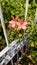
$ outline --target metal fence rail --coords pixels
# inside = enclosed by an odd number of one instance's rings
[[[16,43],[15,44],[14,43],[10,44],[10,47],[9,48],[5,48],[8,49],[3,55],[0,56],[0,62],[1,62],[1,65],[5,64],[6,65],[19,51],[25,45],[25,46],[28,40],[25,40],[23,39],[21,42],[18,41],[17,43],[16,40],[15,40]],[[22,54],[21,59],[22,59],[22,58],[27,52],[28,51],[28,48],[26,48],[25,52]],[[19,62],[19,60],[18,61]],[[13,45],[14,44],[14,45]],[[5,50],[5,49],[4,49]],[[1,52],[2,53],[2,52]],[[1,61],[2,61],[2,62]]]

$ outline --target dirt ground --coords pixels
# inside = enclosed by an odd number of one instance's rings
[[[19,63],[18,65],[34,65],[30,62],[32,61],[27,58],[25,56]],[[11,65],[11,63],[10,61],[8,65]]]

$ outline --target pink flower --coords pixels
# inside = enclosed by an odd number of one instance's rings
[[[13,21],[17,21],[18,17],[18,16],[15,17],[11,16],[11,17]]]
[[[12,25],[10,26],[14,28],[16,25],[16,21],[11,20],[10,22],[9,20],[9,24]]]
[[[16,26],[18,15],[15,19],[12,15],[12,19],[14,20],[9,21],[9,22],[8,28],[12,28],[10,27],[14,28]]]
[[[26,29],[27,22],[26,22],[22,20],[23,21],[18,22],[17,24],[19,29]]]
[[[18,26],[18,30],[22,29],[26,29],[27,22],[24,20],[22,18],[20,22],[17,22],[18,16],[17,17],[13,17],[12,15],[12,20],[10,21],[9,22],[8,28],[12,28],[10,27],[15,28],[16,24]]]
[[[10,20],[12,21],[9,21],[9,22],[8,28],[12,28],[10,27],[14,28],[16,25],[16,21]]]

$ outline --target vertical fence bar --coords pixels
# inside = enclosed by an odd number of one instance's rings
[[[12,58],[11,63],[13,65],[13,60]]]
[[[36,8],[35,19],[34,17],[34,22],[37,23],[37,8]]]
[[[2,25],[4,36],[6,41],[7,47],[9,44],[7,37],[5,26],[4,21],[2,10],[1,3],[0,6],[0,18]]]
[[[25,15],[25,21],[27,19],[28,7],[29,0],[26,0],[26,4]]]
[[[19,61],[18,56],[18,51],[17,54],[17,65],[18,65],[18,59]]]

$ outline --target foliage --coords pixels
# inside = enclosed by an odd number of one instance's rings
[[[32,60],[37,61],[37,60],[34,60],[34,57],[36,59],[35,55],[36,56],[37,56],[37,52],[34,52],[37,50],[35,48],[37,48],[37,24],[35,25],[34,26],[34,21],[35,13],[37,5],[37,0],[33,1],[35,0],[31,0],[29,1],[29,5],[28,8],[29,6],[28,12],[27,23],[28,21],[27,29],[25,31],[22,30],[17,33],[17,31],[14,30],[14,32],[12,28],[10,29],[7,28],[7,27],[9,23],[10,22],[7,22],[11,20],[11,16],[15,16],[13,15],[18,16],[19,16],[19,20],[18,18],[19,21],[23,16],[24,19],[25,15],[25,11],[26,3],[25,4],[26,0],[17,0],[19,1],[15,0],[0,0],[2,4],[2,8],[5,22],[6,26],[7,33],[8,35],[8,39],[10,43],[11,41],[17,38],[18,39],[22,38],[24,31],[25,33],[24,35],[28,35],[31,31],[33,28],[34,30],[32,34],[32,36],[30,36],[30,40],[29,43],[31,44],[31,48],[33,48],[35,49],[32,49],[32,53],[31,57],[32,55]],[[2,43],[5,44],[5,41],[3,36],[5,35],[2,34],[2,30],[1,23],[0,24],[0,35],[1,33],[0,37],[1,45]],[[17,37],[16,35],[17,34]]]

